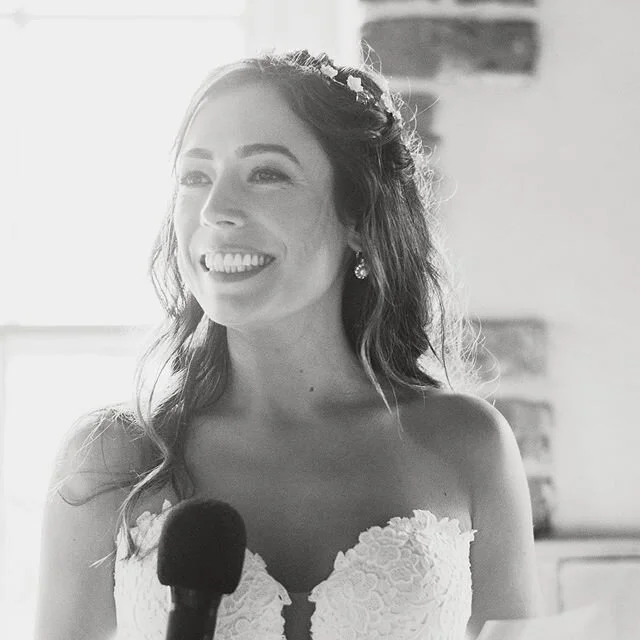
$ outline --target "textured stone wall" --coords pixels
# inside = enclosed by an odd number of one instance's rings
[[[485,395],[505,417],[513,429],[523,460],[528,479],[532,502],[535,534],[537,538],[551,534],[555,492],[553,473],[553,437],[554,414],[548,376],[548,334],[546,324],[538,319],[529,318],[515,319],[485,319],[474,322],[480,338],[477,360],[479,374],[485,385]]]
[[[438,84],[472,79],[481,80],[488,78],[532,76],[535,72],[539,53],[539,39],[534,0],[504,0],[500,2],[489,2],[481,0],[369,0],[362,3],[364,19],[361,30],[361,38],[381,61],[383,74],[391,78],[391,86],[402,93],[410,112],[416,115],[415,124],[426,148],[433,150],[440,142],[435,121],[438,101]]]
[[[500,85],[525,82],[535,76],[540,50],[537,1],[533,0],[412,0],[369,0],[362,3],[364,19],[361,30],[362,39],[371,48],[370,57],[379,62],[393,89],[402,93],[407,105],[409,120],[413,115],[416,128],[428,152],[447,142],[438,133],[439,90],[451,83],[482,82]],[[547,330],[544,322],[534,318],[483,319],[477,323],[481,339],[478,361],[479,373],[485,385],[484,392],[507,419],[514,431],[525,465],[531,494],[536,537],[551,533],[554,497],[552,443],[554,412],[546,383],[548,364]]]

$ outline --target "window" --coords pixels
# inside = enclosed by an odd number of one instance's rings
[[[2,127],[11,144],[0,151],[2,167],[10,177],[10,199],[1,223],[0,287],[3,292],[0,323],[53,325],[130,324],[152,321],[158,310],[146,280],[146,263],[155,228],[167,206],[169,151],[182,114],[193,91],[209,69],[224,60],[236,58],[245,51],[239,9],[243,3],[190,3],[211,6],[206,14],[162,15],[149,12],[114,14],[113,6],[129,4],[108,2],[78,3],[64,2],[59,14],[27,19],[23,26],[10,19],[1,20],[0,59],[4,61],[2,83],[10,86],[8,112],[2,116]],[[71,7],[91,4],[95,15],[71,15]],[[227,5],[235,8],[237,16],[221,9]],[[96,9],[102,5],[104,16]]]
[[[0,447],[2,458],[0,525],[1,626],[10,638],[25,640],[32,637],[39,558],[41,513],[54,456],[63,435],[79,415],[92,408],[131,397],[133,369],[148,325],[157,322],[161,312],[146,274],[152,240],[166,209],[169,191],[169,152],[183,112],[195,88],[213,66],[245,54],[244,2],[186,1],[168,3],[125,0],[82,2],[42,0],[23,3],[19,11],[10,2],[0,2],[0,140],[3,204],[0,219]]]

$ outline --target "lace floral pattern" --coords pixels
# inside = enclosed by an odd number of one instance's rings
[[[118,532],[114,595],[116,605],[118,632],[117,640],[162,640],[165,636],[168,614],[171,605],[169,588],[161,585],[157,579],[157,546],[166,514],[171,505],[168,501],[164,501],[161,514],[156,515],[146,512],[139,516],[131,532],[134,541],[141,549],[140,556],[127,559],[124,531]],[[233,593],[221,599],[215,634],[216,639],[227,640],[285,640],[282,607],[292,603],[286,590],[268,574],[264,560],[259,555],[246,550],[241,581]]]
[[[125,559],[126,553],[125,537],[122,528],[118,533],[116,554],[114,595],[118,628],[117,640],[158,640],[164,637],[168,612],[170,608],[170,590],[158,582],[156,573],[157,553],[148,551],[158,544],[165,513],[171,505],[165,500],[162,509],[162,514],[153,515],[149,512],[141,513],[136,522],[136,526],[131,528],[131,534],[135,544],[140,544],[143,551],[139,557]]]
[[[461,532],[458,520],[446,518],[439,519],[429,511],[415,510],[413,517],[391,519],[386,527],[375,526],[360,534],[358,543],[345,553],[338,553],[330,576],[312,590],[308,600],[316,604],[311,623],[312,640],[416,640],[462,640],[471,611],[471,581],[469,550],[475,531]],[[123,530],[118,535],[114,590],[118,625],[118,640],[160,640],[164,638],[170,602],[169,589],[158,582],[156,574],[157,553],[156,548],[170,503],[165,501],[160,514],[142,513],[131,532],[142,553],[128,560]],[[221,599],[215,637],[224,640],[285,640],[283,606],[292,604],[289,594],[268,572],[266,564],[259,554],[246,550],[241,582],[235,592]]]
[[[345,553],[339,552],[334,563],[334,570],[328,579],[314,588],[309,597],[316,605],[311,627],[313,640],[364,640],[385,639],[458,640],[463,638],[471,610],[471,578],[469,558],[469,547],[475,532],[461,532],[458,521],[445,518],[439,520],[430,511],[416,510],[412,518],[392,518],[386,527],[373,527],[360,535],[358,543]]]
[[[286,590],[268,574],[264,560],[258,555],[246,550],[241,580],[236,591],[221,600],[215,637],[230,640],[285,640],[284,631],[284,619],[282,615],[282,606],[291,604],[291,600]]]

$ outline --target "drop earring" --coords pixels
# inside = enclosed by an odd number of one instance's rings
[[[356,254],[356,259],[360,258],[359,259],[354,271],[355,276],[359,279],[363,279],[367,277],[369,272],[369,269],[364,257],[361,251],[357,251]]]

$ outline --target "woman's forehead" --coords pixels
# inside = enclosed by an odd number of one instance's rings
[[[220,95],[209,98],[202,103],[192,120],[185,136],[182,151],[195,147],[208,150],[213,157],[230,153],[241,147],[259,144],[280,145],[290,150],[303,166],[307,165],[330,164],[326,154],[312,131],[291,109],[285,100],[277,90],[269,86],[252,84],[228,90]]]

